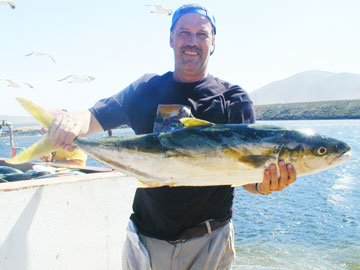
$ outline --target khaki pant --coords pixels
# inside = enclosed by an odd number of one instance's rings
[[[140,241],[143,243],[150,257],[151,270],[229,270],[233,261],[235,256],[234,241],[234,232],[232,222],[216,230],[209,234],[183,242],[174,243],[156,239],[139,234]],[[130,269],[127,257],[126,250],[123,256],[123,270],[142,270],[140,269]]]

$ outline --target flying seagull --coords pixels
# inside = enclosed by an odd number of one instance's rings
[[[173,10],[168,8],[164,8],[161,4],[158,4],[154,5],[145,5],[148,6],[152,6],[156,9],[150,11],[150,13],[165,14],[171,16],[173,12]]]
[[[55,59],[49,54],[48,53],[38,52],[32,52],[24,56],[32,56],[30,55],[39,56],[45,56],[49,58],[55,63],[56,63]]]
[[[0,7],[2,5],[6,5],[12,7],[10,8],[15,9],[15,3],[13,1],[1,0],[0,1]]]
[[[1,81],[5,81],[9,84],[7,84],[8,87],[17,88],[22,88],[21,85],[22,84],[9,79],[0,79]],[[24,84],[30,88],[35,88],[29,83],[25,82],[21,83]]]
[[[96,79],[95,78],[94,76],[81,75],[77,75],[73,74],[71,75],[69,75],[62,79],[58,80],[59,81],[63,81],[67,80],[68,83],[82,83],[89,82]]]

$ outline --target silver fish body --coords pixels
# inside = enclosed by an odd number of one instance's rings
[[[74,142],[78,147],[100,162],[136,178],[150,187],[163,186],[200,186],[223,185],[239,186],[252,183],[262,182],[264,170],[270,163],[282,160],[294,166],[298,177],[323,171],[344,163],[350,156],[350,147],[345,143],[336,139],[316,134],[310,134],[297,130],[263,125],[226,124],[222,125],[195,126],[164,133],[157,133],[120,138],[114,137],[95,139],[76,138]]]
[[[191,118],[181,118],[180,121],[185,128],[165,133],[157,133],[120,138],[112,137],[100,139],[87,139],[78,137],[74,141],[77,146],[100,162],[125,173],[138,179],[147,187],[170,186],[201,186],[224,185],[239,186],[262,181],[264,170],[272,162],[277,163],[280,159],[294,166],[298,177],[326,170],[345,162],[350,156],[350,148],[347,144],[336,139],[316,134],[311,134],[297,130],[270,126],[234,124],[217,125],[203,120]],[[5,162],[12,164],[19,164],[33,160],[58,149],[52,143],[46,134],[43,139]],[[21,105],[40,122],[47,131],[54,119],[53,115],[32,102],[22,98],[17,98]]]

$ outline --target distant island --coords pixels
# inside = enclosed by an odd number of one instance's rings
[[[19,116],[1,115],[0,113],[0,121],[5,120],[8,122],[12,123],[13,125],[20,124],[22,125],[27,124],[30,126],[31,125],[38,125],[39,123],[31,116]]]
[[[15,136],[31,136],[42,135],[46,133],[46,130],[44,129],[40,126],[28,126],[24,127],[20,127],[14,128],[12,129],[14,137]],[[5,137],[10,135],[10,132],[8,127],[2,127],[0,130],[0,137]]]
[[[257,105],[255,106],[256,116],[256,120],[299,120],[342,119],[360,119],[360,99],[356,99],[354,100],[321,101],[317,102],[304,102],[280,104]]]

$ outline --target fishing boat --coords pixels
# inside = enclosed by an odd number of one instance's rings
[[[125,236],[127,223],[131,212],[131,207],[134,194],[137,185],[133,178],[109,168],[87,167],[75,167],[81,174],[65,173],[56,177],[51,177],[4,183],[0,183],[0,205],[1,209],[0,222],[0,269],[54,270],[75,269],[121,269],[121,252]],[[57,167],[56,163],[50,164],[32,162],[18,165],[8,165],[2,157],[0,161],[0,166],[10,166],[25,171],[31,169],[35,165]],[[76,169],[71,166],[67,166],[67,169]]]

